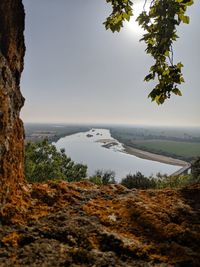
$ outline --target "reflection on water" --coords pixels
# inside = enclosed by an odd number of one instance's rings
[[[123,145],[116,140],[111,137],[109,130],[105,129],[92,129],[87,132],[79,133],[64,137],[58,140],[55,144],[58,149],[65,148],[67,155],[71,157],[71,159],[78,163],[82,163],[88,165],[88,175],[94,175],[95,170],[99,169],[108,170],[113,170],[116,175],[116,180],[119,181],[129,173],[133,174],[138,171],[142,172],[146,176],[154,175],[159,172],[163,174],[170,174],[174,172],[180,168],[180,167],[139,158],[135,156],[123,153]]]

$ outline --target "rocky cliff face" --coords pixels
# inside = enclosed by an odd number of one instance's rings
[[[9,200],[12,195],[16,195],[20,186],[20,182],[22,182],[24,178],[23,171],[23,137],[24,135],[23,124],[19,117],[20,111],[24,103],[24,99],[21,94],[20,89],[20,78],[23,67],[23,61],[25,49],[23,33],[24,29],[24,10],[21,0],[1,0],[0,3],[0,196],[1,210]]]
[[[192,186],[183,189],[175,190],[168,189],[162,190],[129,190],[120,185],[98,186],[88,182],[69,183],[63,182],[50,182],[46,184],[36,184],[30,185],[26,193],[27,200],[23,210],[20,214],[14,205],[10,211],[10,216],[0,228],[0,266],[4,267],[13,266],[39,266],[71,266],[76,267],[80,266],[103,267],[154,267],[196,267],[200,266],[200,185]]]

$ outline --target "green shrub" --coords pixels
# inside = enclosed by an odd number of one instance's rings
[[[29,182],[43,182],[49,180],[61,180],[74,181],[78,181],[85,177],[87,172],[87,166],[80,164],[75,164],[71,159],[71,158],[66,156],[64,148],[58,151],[54,145],[48,143],[48,140],[44,140],[37,143],[27,143],[25,146],[25,173],[26,177]]]
[[[101,177],[93,176],[91,178],[90,176],[88,180],[93,183],[97,185],[102,185],[102,181]]]
[[[195,181],[200,182],[200,157],[199,157],[192,163],[191,168],[191,173],[193,177],[194,181],[197,180]]]
[[[137,173],[133,175],[129,174],[125,177],[127,178],[123,178],[121,182],[122,185],[130,189],[134,188],[139,189],[143,189],[154,188],[156,187],[156,183],[154,179],[148,178],[144,176],[141,172],[137,172]]]
[[[89,178],[90,181],[96,183],[94,184],[102,185],[100,184],[104,185],[109,184],[114,184],[116,183],[115,178],[115,172],[110,170],[102,171],[104,170],[96,170],[93,176]]]
[[[200,175],[196,176],[190,175],[188,179],[188,184],[195,184],[200,183]]]
[[[186,175],[170,176],[165,175],[155,178],[154,179],[156,183],[156,188],[160,189],[165,188],[178,188],[190,184],[189,181],[190,175]]]
[[[152,179],[154,180],[156,184],[156,188],[160,189],[165,188],[178,188],[193,184],[200,183],[200,176],[195,176],[192,174],[183,174],[176,176],[170,176],[158,174],[157,175],[155,178]]]

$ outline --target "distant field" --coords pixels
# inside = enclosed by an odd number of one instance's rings
[[[26,123],[25,126],[25,131],[26,141],[30,141],[35,142],[43,140],[44,138],[48,138],[49,141],[54,142],[65,136],[74,134],[78,132],[82,132],[87,131],[91,128],[90,126],[80,125],[60,124],[59,123],[55,124],[49,124],[45,123],[41,124],[37,123]]]
[[[149,150],[157,152],[164,152],[168,154],[172,154],[183,157],[195,157],[200,156],[200,143],[186,142],[182,141],[180,142],[176,141],[162,140],[144,140],[140,141],[137,141],[133,142],[133,146],[134,144],[138,147]]]
[[[128,146],[149,152],[171,157],[183,160],[190,161],[194,159],[200,155],[200,127],[194,128],[189,127],[187,128],[147,127],[112,127],[111,132],[112,136],[121,142]]]

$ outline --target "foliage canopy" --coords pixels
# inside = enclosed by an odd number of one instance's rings
[[[99,185],[115,184],[116,183],[115,178],[115,172],[110,170],[103,170],[97,169],[99,170],[96,170],[93,176],[89,178],[90,181],[95,183]]]
[[[182,23],[189,24],[189,17],[185,14],[188,7],[193,4],[193,0],[152,0],[150,3],[150,8],[148,12],[145,8],[148,0],[144,0],[144,5],[142,13],[137,17],[137,21],[139,24],[145,31],[142,39],[140,40],[146,42],[146,53],[151,55],[154,60],[154,64],[150,68],[149,74],[143,79],[146,81],[156,80],[157,83],[149,95],[152,101],[156,101],[159,104],[163,104],[165,100],[171,96],[171,93],[181,96],[181,92],[178,87],[184,80],[182,73],[183,64],[180,62],[174,65],[173,54],[173,42],[177,40],[178,37],[176,27]],[[134,12],[134,5],[132,1],[128,0],[105,0],[112,5],[112,12],[104,23],[105,27],[113,32],[119,32],[123,26],[124,21],[129,21]]]
[[[69,181],[78,181],[85,177],[87,173],[87,166],[80,164],[75,164],[71,159],[71,158],[66,156],[64,148],[57,152],[55,145],[49,144],[47,140],[42,141],[37,143],[27,143],[25,147],[25,174],[28,181],[33,182],[42,182],[53,179],[60,179]]]
[[[126,187],[130,189],[134,188],[139,189],[153,189],[174,188],[179,188],[184,187],[188,185],[191,185],[196,184],[200,182],[200,175],[196,176],[192,173],[193,174],[188,174],[173,176],[169,175],[169,176],[165,174],[163,175],[159,173],[155,176],[146,177],[140,172],[135,173],[137,174],[129,174],[124,178],[122,179],[121,184]],[[199,162],[196,161],[194,164],[196,170],[199,175]]]
[[[193,174],[194,179],[198,180],[200,183],[200,158],[199,156],[196,160],[196,161],[193,162],[191,168],[192,166],[191,170],[192,176]]]
[[[135,173],[137,174],[131,175],[133,174],[129,174],[124,178],[122,179],[121,184],[126,187],[130,189],[134,188],[141,189],[155,188],[156,186],[156,182],[152,179],[146,177],[140,172]]]

